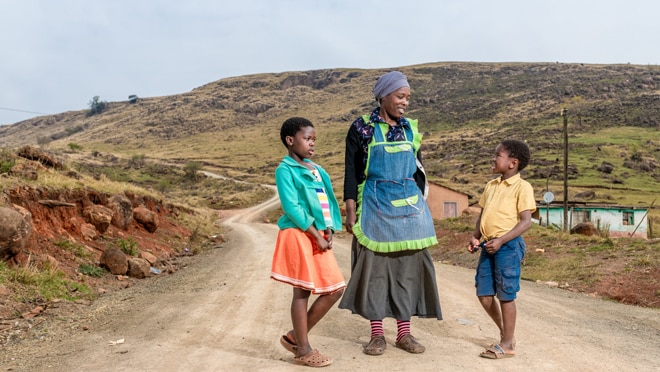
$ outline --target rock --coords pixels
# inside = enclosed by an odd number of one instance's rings
[[[104,233],[108,228],[112,220],[112,214],[113,214],[111,209],[101,205],[92,205],[84,208],[82,213],[85,220],[95,226],[99,233]]]
[[[133,215],[136,221],[144,227],[148,232],[152,233],[156,231],[158,227],[158,215],[154,212],[151,211],[145,207],[141,206],[133,209]]]
[[[37,170],[38,168],[30,163],[19,163],[12,167],[9,172],[10,176],[19,177],[29,180],[33,180],[33,181],[38,179],[38,174]]]
[[[83,223],[80,227],[80,229],[83,239],[90,241],[96,239],[97,235],[97,231],[94,225],[93,225],[89,223]]]
[[[133,209],[131,201],[124,195],[113,195],[108,201],[107,207],[111,209],[113,213],[111,223],[115,226],[121,229],[126,230],[133,220]]]
[[[146,277],[150,275],[150,269],[151,265],[147,260],[140,258],[136,257],[132,257],[128,259],[128,268],[127,275],[130,277],[141,279]]]
[[[614,165],[610,163],[606,162],[602,162],[600,166],[596,169],[602,173],[611,174],[614,169]]]
[[[587,236],[599,236],[599,232],[596,228],[593,223],[589,222],[584,222],[578,224],[572,228],[571,229],[570,233],[573,234],[579,234]]]
[[[30,319],[40,314],[44,309],[43,307],[39,306],[37,306],[30,311],[22,314],[22,317],[25,319]]]
[[[100,261],[100,265],[106,268],[114,275],[123,275],[127,273],[128,269],[128,260],[126,256],[120,249],[113,247],[108,247],[101,256]]]
[[[63,162],[58,160],[53,156],[41,150],[28,145],[26,145],[18,150],[17,155],[24,158],[31,160],[37,161],[43,165],[49,167],[60,170],[65,168]]]
[[[208,237],[210,241],[214,242],[215,243],[224,243],[226,240],[225,236],[222,234],[218,234],[214,235],[211,235]]]
[[[139,257],[147,261],[151,266],[155,265],[158,261],[158,258],[154,255],[152,253],[146,252],[140,252]]]
[[[578,199],[592,199],[596,197],[596,193],[592,190],[586,190],[588,191],[581,192],[575,195],[575,198]]]
[[[9,260],[18,254],[25,246],[32,232],[32,227],[28,219],[26,220],[25,216],[17,211],[6,207],[0,207],[0,259]]]

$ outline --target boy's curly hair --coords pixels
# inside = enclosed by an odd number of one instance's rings
[[[281,128],[280,133],[281,140],[284,146],[288,148],[286,141],[286,137],[290,136],[294,137],[298,131],[305,127],[314,127],[311,121],[305,118],[299,117],[292,117],[284,121]]]
[[[506,150],[509,154],[509,156],[518,160],[518,171],[523,170],[529,163],[531,156],[529,147],[524,142],[517,140],[505,140],[500,143],[505,151]]]

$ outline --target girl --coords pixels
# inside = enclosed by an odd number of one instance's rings
[[[276,170],[275,176],[278,193],[284,213],[278,221],[279,232],[273,257],[271,278],[293,286],[293,297],[291,307],[293,330],[282,336],[280,342],[284,348],[295,354],[294,361],[299,364],[316,367],[328,366],[333,360],[311,347],[308,338],[308,333],[338,300],[341,296],[346,285],[332,251],[332,243],[333,231],[341,229],[342,222],[338,204],[327,171],[308,159],[313,155],[316,138],[315,130],[312,123],[305,118],[293,117],[283,123],[280,133],[281,139],[288,152]],[[311,294],[319,295],[308,310],[308,300]]]

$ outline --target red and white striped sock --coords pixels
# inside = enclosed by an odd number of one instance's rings
[[[383,320],[372,320],[370,321],[371,327],[371,338],[373,338],[377,336],[384,336],[383,324]]]
[[[405,336],[411,333],[410,330],[410,321],[405,321],[397,320],[397,335],[396,342],[398,342]]]

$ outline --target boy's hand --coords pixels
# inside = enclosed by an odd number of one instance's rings
[[[495,253],[499,250],[503,243],[501,238],[496,238],[485,242],[484,248],[489,254],[493,254]]]
[[[468,250],[470,253],[474,253],[478,251],[480,247],[480,245],[479,240],[473,237],[472,237],[468,245]]]

